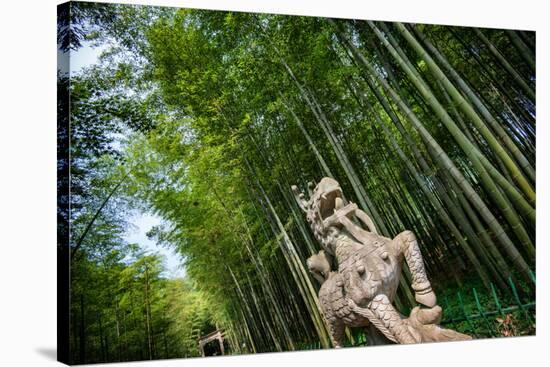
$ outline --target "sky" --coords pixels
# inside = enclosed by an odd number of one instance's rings
[[[154,226],[161,224],[162,220],[158,216],[142,213],[135,217],[131,222],[136,227],[135,230],[130,230],[126,233],[125,240],[131,243],[135,243],[139,244],[141,248],[149,252],[153,253],[157,252],[163,255],[165,259],[164,263],[166,271],[165,271],[164,275],[171,278],[182,277],[185,275],[185,270],[182,266],[182,258],[174,249],[158,246],[155,242],[148,239],[146,233]]]
[[[102,45],[98,47],[91,47],[89,43],[90,42],[82,41],[82,46],[76,51],[71,50],[70,61],[71,72],[75,73],[81,70],[82,68],[96,64],[99,62],[99,56],[107,47]]]
[[[143,249],[149,253],[160,253],[164,258],[164,276],[172,278],[181,277],[185,276],[185,270],[182,264],[183,259],[174,249],[158,246],[155,242],[148,239],[146,234],[153,226],[158,225],[162,222],[160,217],[146,213],[138,213],[129,220],[132,225],[125,235],[125,240],[131,243],[136,243]],[[71,76],[79,72],[85,67],[98,63],[100,54],[107,47],[101,47],[92,48],[85,40],[77,51],[71,51],[70,64]]]

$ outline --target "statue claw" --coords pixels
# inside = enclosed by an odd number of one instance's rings
[[[440,306],[435,306],[432,308],[421,308],[417,306],[411,313],[410,318],[415,317],[419,323],[425,325],[434,324],[438,324],[441,322],[442,314],[442,310]]]
[[[419,303],[427,307],[432,308],[437,305],[437,299],[435,293],[430,288],[428,291],[424,292],[415,292],[415,300]]]

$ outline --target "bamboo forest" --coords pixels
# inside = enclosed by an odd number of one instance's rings
[[[58,68],[58,238],[58,252],[67,253],[71,272],[63,279],[70,286],[67,343],[69,362],[76,364],[292,351],[335,347],[319,305],[319,283],[308,269],[307,259],[322,249],[293,192],[293,184],[303,193],[327,176],[338,181],[345,196],[372,219],[380,235],[391,238],[408,229],[416,235],[426,271],[443,312],[441,325],[476,339],[535,334],[535,249],[536,175],[535,32],[527,31],[157,7],[73,2],[58,6],[58,55],[70,56],[68,69]],[[417,304],[411,284],[414,270],[404,266],[393,304],[400,313],[407,316]],[[345,347],[370,346],[363,329],[346,327]],[[78,69],[74,60],[92,54]],[[129,234],[145,230],[142,242]],[[143,225],[143,218],[154,218],[154,225]],[[177,273],[168,269],[176,261]]]

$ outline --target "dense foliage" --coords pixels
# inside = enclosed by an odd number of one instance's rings
[[[331,19],[113,5],[75,5],[77,27],[76,42],[60,41],[67,48],[78,49],[83,39],[108,46],[98,65],[71,76],[72,168],[72,308],[71,313],[73,361],[82,362],[197,356],[197,336],[223,327],[233,353],[295,350],[316,342],[331,347],[318,307],[317,285],[305,267],[305,259],[320,249],[289,189],[293,183],[307,191],[307,183],[329,175],[339,180],[347,196],[371,216],[382,234],[391,237],[408,228],[418,235],[427,268],[436,289],[463,286],[472,279],[488,288],[495,283],[499,293],[508,295],[510,277],[525,284],[526,293],[534,291],[535,239],[535,93],[534,34],[528,32]],[[123,239],[133,213],[152,212],[164,221],[148,233],[160,245],[175,248],[185,258],[186,279],[168,279],[162,275],[162,259]],[[403,311],[415,303],[409,288],[401,287],[396,302]]]

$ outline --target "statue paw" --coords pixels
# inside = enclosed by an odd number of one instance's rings
[[[472,338],[467,335],[448,329],[441,328],[439,325],[442,315],[442,310],[440,306],[436,306],[432,308],[422,308],[418,306],[411,311],[409,318],[405,320],[408,327],[416,331],[420,336],[422,342],[452,341],[457,340],[468,340]]]
[[[429,290],[422,292],[415,292],[415,300],[419,303],[425,306],[431,308],[437,305],[437,299],[435,294],[431,288]]]
[[[440,323],[442,316],[442,308],[436,305],[435,307],[431,308],[424,308],[416,307],[412,313],[411,311],[411,317],[415,317],[417,322],[423,325],[438,324]]]

